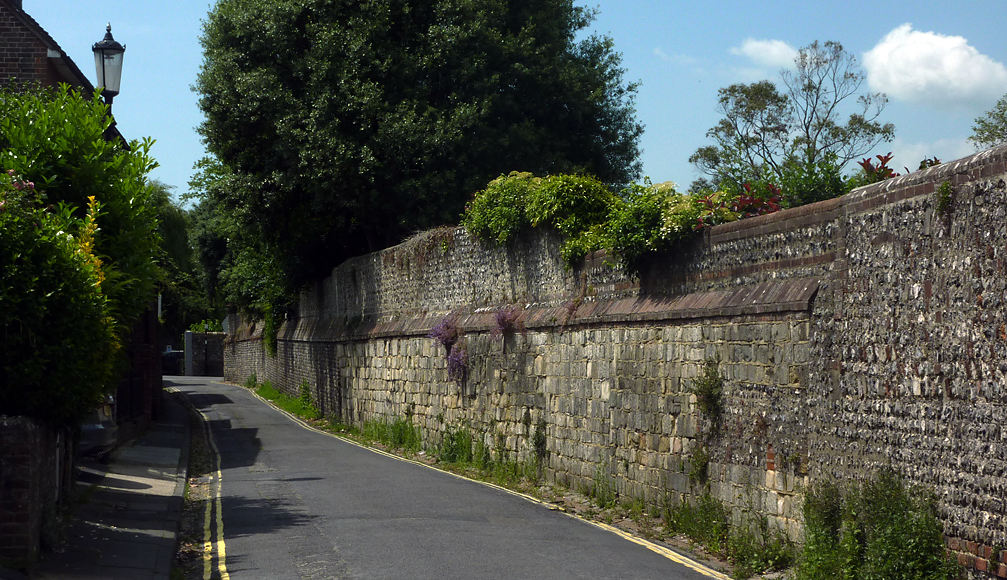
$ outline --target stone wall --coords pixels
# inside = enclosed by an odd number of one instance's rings
[[[547,477],[581,488],[599,477],[612,477],[622,497],[691,496],[706,488],[740,512],[750,508],[769,516],[773,525],[798,536],[799,489],[820,478],[861,478],[886,465],[937,491],[950,547],[979,575],[1002,573],[1000,547],[1007,544],[1007,460],[1007,320],[1005,147],[857,190],[841,198],[712,228],[675,251],[655,258],[638,280],[625,277],[599,253],[573,271],[563,269],[555,236],[533,232],[510,248],[485,248],[454,228],[426,232],[397,247],[349,261],[301,297],[299,314],[281,326],[276,357],[265,356],[256,324],[243,325],[225,344],[225,376],[239,382],[252,373],[292,394],[307,380],[325,412],[355,423],[410,415],[434,444],[447,428],[464,425],[514,458],[531,458],[533,432],[542,423],[547,436]],[[464,330],[469,376],[460,383],[448,379],[444,348],[425,335],[450,314]],[[717,360],[725,383],[722,415],[715,421],[700,411],[691,389],[706,360]],[[496,313],[508,307],[517,310],[524,330],[495,337]],[[951,190],[947,211],[938,210],[938,188],[946,182]]]

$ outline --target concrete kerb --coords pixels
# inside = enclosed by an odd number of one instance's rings
[[[174,516],[175,522],[175,530],[173,548],[173,554],[177,554],[178,548],[178,539],[181,522],[181,515],[184,508],[184,495],[187,485],[188,471],[191,449],[191,420],[186,420],[185,429],[175,480],[175,489],[169,501],[169,517]],[[172,386],[165,389],[178,401],[188,408],[188,399],[183,396]]]

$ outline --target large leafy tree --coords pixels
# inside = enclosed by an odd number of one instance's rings
[[[325,272],[345,258],[393,244],[416,230],[457,221],[468,197],[495,177],[517,169],[545,174],[586,172],[615,185],[629,182],[639,175],[638,144],[643,127],[636,121],[633,104],[636,86],[624,82],[620,59],[608,37],[576,37],[592,21],[593,12],[561,0],[220,0],[207,17],[201,40],[206,58],[195,87],[206,119],[199,129],[215,160],[203,165],[201,196],[214,196],[213,210],[232,217],[257,251],[271,252],[282,266],[285,278],[295,286]]]
[[[817,41],[799,51],[794,68],[781,73],[783,92],[771,81],[732,85],[719,91],[718,111],[725,117],[706,134],[715,142],[697,150],[689,159],[719,187],[739,191],[745,183],[771,182],[784,187],[784,192],[792,205],[819,200],[843,193],[842,170],[852,160],[868,152],[880,143],[890,141],[894,135],[894,125],[878,120],[888,101],[883,93],[861,92],[866,76],[853,56],[845,51],[840,43],[830,41],[820,45]]]

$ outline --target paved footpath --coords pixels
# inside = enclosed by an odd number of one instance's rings
[[[91,462],[82,464],[77,486],[85,490],[87,501],[77,507],[67,533],[67,543],[57,552],[44,554],[42,562],[32,571],[31,578],[51,580],[78,579],[132,580],[137,579],[168,580],[176,547],[189,454],[189,416],[181,401],[165,392],[162,418],[153,424],[151,429],[133,442],[113,453],[113,460],[107,467]]]
[[[458,580],[536,578],[564,579],[693,580],[724,577],[662,547],[612,532],[518,495],[371,450],[308,428],[262,401],[246,389],[234,385],[173,379],[174,384],[207,420],[218,465],[211,483],[214,500],[206,515],[213,576],[237,580],[406,579]]]

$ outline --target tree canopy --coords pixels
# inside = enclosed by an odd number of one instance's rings
[[[837,42],[815,43],[799,50],[794,69],[781,72],[784,93],[769,80],[748,84],[736,84],[719,90],[718,110],[725,117],[706,134],[715,143],[698,149],[689,159],[717,186],[739,192],[745,183],[771,182],[782,186],[789,203],[796,205],[835,196],[844,192],[841,171],[852,160],[868,152],[880,143],[890,141],[895,133],[892,123],[883,124],[878,120],[888,100],[882,93],[860,93],[866,77],[853,56]]]
[[[572,0],[220,0],[208,15],[201,39],[205,60],[195,86],[206,118],[199,130],[215,160],[204,165],[211,178],[226,178],[226,185],[203,188],[202,196],[215,196],[216,209],[234,217],[259,248],[281,258],[285,275],[296,285],[324,273],[345,258],[385,247],[420,229],[457,221],[467,199],[494,177],[519,169],[540,174],[589,173],[610,184],[626,184],[639,175],[639,139],[642,132],[633,107],[636,85],[624,82],[620,58],[608,37],[576,37],[593,19],[593,11],[574,6]]]
[[[1007,94],[997,102],[994,108],[981,117],[976,118],[973,128],[973,134],[969,138],[977,148],[986,148],[1007,142]]]

